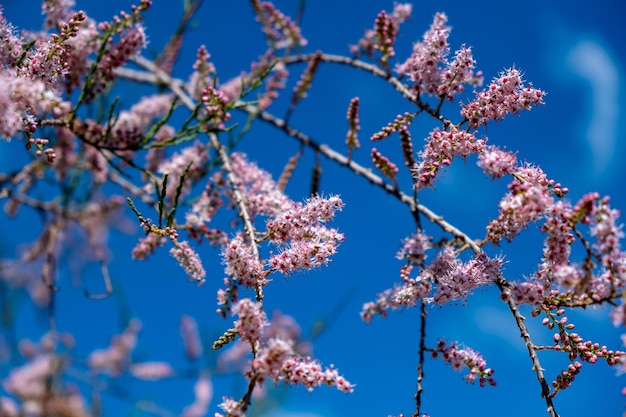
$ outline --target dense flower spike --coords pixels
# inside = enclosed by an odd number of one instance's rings
[[[88,364],[92,371],[97,372],[105,372],[113,376],[118,375],[127,370],[130,365],[130,355],[137,343],[137,338],[142,326],[140,321],[136,320],[131,320],[123,333],[113,338],[110,347],[104,349],[96,350],[91,353],[88,358]]]
[[[516,154],[505,150],[502,150],[493,145],[485,147],[478,157],[478,166],[482,168],[486,175],[490,175],[494,180],[508,174],[513,174],[517,166]]]
[[[383,175],[392,180],[397,188],[397,182],[396,175],[398,171],[398,167],[386,157],[379,152],[375,147],[371,151],[371,155],[372,161],[375,167],[381,171]]]
[[[488,368],[486,362],[480,354],[468,347],[462,348],[455,342],[448,345],[441,339],[433,352],[433,356],[437,357],[440,353],[444,362],[449,364],[455,370],[460,370],[464,367],[468,367],[469,373],[465,376],[465,380],[470,383],[474,383],[478,379],[479,385],[483,388],[487,383],[495,387],[496,383],[492,376],[494,372],[492,369]]]
[[[406,259],[410,265],[418,266],[422,266],[426,258],[426,250],[431,249],[430,237],[422,233],[417,233],[403,240],[403,246],[396,256],[399,259]]]
[[[264,327],[268,324],[267,318],[260,304],[254,302],[247,298],[239,301],[232,308],[233,313],[238,314],[238,320],[235,321],[235,328],[240,337],[248,342],[253,346],[262,336]]]
[[[205,45],[201,45],[198,49],[196,55],[196,60],[193,66],[194,71],[190,77],[188,87],[192,95],[197,98],[201,97],[201,92],[205,90],[208,87],[212,85],[216,76],[216,69],[213,63],[210,62],[211,56],[207,50]]]
[[[548,187],[554,185],[554,181],[548,179],[539,167],[526,165],[516,170],[516,178],[508,186],[509,191],[499,204],[500,212],[498,218],[490,223],[487,228],[489,240],[496,244],[503,238],[510,241],[523,229],[532,222],[538,220],[554,203],[554,199]]]
[[[377,141],[389,136],[394,132],[399,131],[403,127],[410,125],[412,121],[416,116],[416,114],[405,112],[406,113],[396,116],[395,120],[384,127],[378,132],[371,136],[370,141]]]
[[[410,18],[412,10],[412,5],[407,3],[403,4],[395,3],[393,13],[388,13],[382,10],[376,18],[374,24],[374,29],[366,30],[363,38],[359,40],[357,44],[350,46],[350,52],[355,56],[366,55],[370,58],[374,58],[374,52],[377,51],[381,54],[379,61],[381,65],[385,70],[389,70],[389,60],[395,56],[394,46],[399,30],[399,25]]]
[[[463,92],[466,84],[477,86],[482,84],[482,72],[474,73],[475,62],[470,48],[463,46],[455,54],[455,58],[448,62],[449,48],[448,39],[451,29],[447,24],[447,16],[442,13],[437,13],[430,28],[424,35],[422,41],[414,44],[412,55],[402,64],[396,65],[396,72],[401,76],[408,76],[413,83],[413,87],[418,94],[434,95],[444,99],[452,100],[458,94]]]
[[[407,260],[407,265],[401,269],[401,277],[404,283],[377,295],[377,301],[364,303],[361,313],[361,318],[367,323],[371,322],[373,316],[377,314],[386,317],[389,309],[396,309],[403,306],[412,307],[416,305],[418,301],[431,302],[442,305],[452,301],[463,300],[476,288],[494,283],[501,275],[501,270],[504,263],[501,258],[490,258],[484,253],[479,254],[473,259],[465,263],[459,260],[450,246],[446,246],[428,266],[424,267],[425,253],[431,247],[428,235],[418,234],[404,240],[402,249],[397,255],[398,259]],[[410,278],[411,273],[415,266],[421,269],[418,278]]]
[[[102,26],[101,29],[106,30],[111,30],[119,36],[119,43],[113,43],[113,38],[108,36],[105,52],[99,62],[90,80],[88,93],[86,97],[87,102],[93,100],[96,96],[104,91],[108,84],[114,81],[115,77],[114,73],[115,69],[124,65],[133,56],[146,46],[146,36],[143,26],[137,23],[131,26],[127,23],[122,23],[118,26],[113,28],[107,25]]]
[[[189,246],[188,242],[184,241],[175,245],[170,251],[170,255],[176,259],[186,272],[190,280],[196,281],[198,285],[202,285],[205,281],[206,272],[203,267],[200,259],[197,253]]]
[[[301,77],[294,88],[290,106],[290,109],[293,110],[300,101],[307,97],[307,92],[312,86],[313,79],[319,67],[320,62],[323,54],[319,51],[314,54],[314,56],[309,62],[306,69],[302,74]]]
[[[509,114],[516,114],[523,110],[529,110],[535,105],[540,104],[544,104],[543,99],[546,93],[541,90],[535,89],[531,84],[528,86],[524,86],[521,74],[517,69],[511,68],[500,74],[498,78],[494,79],[487,89],[476,93],[476,98],[471,102],[463,105],[461,115],[468,120],[471,127],[477,127],[483,124],[487,124],[490,119],[496,121],[502,119]]]
[[[478,139],[471,133],[453,128],[449,131],[443,131],[436,127],[426,140],[426,144],[423,150],[419,152],[420,160],[418,165],[413,174],[417,181],[416,187],[418,190],[429,186],[434,187],[434,180],[442,166],[446,166],[450,165],[455,157],[459,156],[465,159],[471,154],[484,152],[485,146],[485,140]]]
[[[184,346],[186,357],[192,360],[197,359],[203,354],[203,348],[198,329],[197,321],[192,316],[185,315],[180,318],[180,331]]]
[[[244,233],[239,233],[233,238],[223,247],[222,254],[223,261],[226,267],[224,272],[229,276],[237,279],[239,284],[248,287],[254,287],[267,285],[266,274],[264,267],[258,258],[254,256],[250,244],[246,242]]]
[[[348,156],[350,159],[354,150],[360,148],[360,143],[358,139],[358,133],[357,133],[360,129],[358,112],[359,106],[359,97],[354,97],[350,102],[347,113],[347,118],[349,126],[349,129],[346,136],[346,144],[348,148]]]
[[[251,245],[244,233],[239,233],[223,246],[222,256],[226,274],[236,279],[238,284],[247,287],[259,288],[267,284],[267,277],[273,270],[289,275],[297,271],[311,269],[328,264],[330,256],[335,255],[339,243],[343,241],[344,236],[335,229],[322,225],[334,217],[335,212],[342,209],[343,203],[339,197],[333,196],[325,199],[318,196],[312,197],[304,204],[291,201],[279,190],[277,185],[266,172],[246,160],[243,155],[233,154],[233,171],[238,174],[240,190],[243,194],[250,215],[262,214],[269,217],[265,224],[267,239],[280,250],[277,254],[271,253],[265,263],[255,255]]]
[[[280,11],[270,2],[262,2],[258,0],[252,0],[251,3],[255,13],[257,14],[257,20],[262,26],[262,30],[266,37],[268,46],[273,49],[287,49],[303,47],[308,43],[302,35],[300,29],[297,25],[291,18],[285,15]]]
[[[213,385],[209,376],[205,372],[200,374],[194,386],[194,402],[185,408],[181,413],[181,417],[202,417],[206,415],[213,396]]]

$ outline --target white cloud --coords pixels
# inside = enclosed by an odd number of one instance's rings
[[[571,72],[589,84],[591,94],[588,103],[589,118],[586,125],[586,132],[585,137],[591,149],[593,168],[596,176],[602,175],[611,162],[614,155],[617,142],[617,136],[620,110],[619,101],[620,82],[618,69],[608,52],[597,42],[587,39],[583,39],[572,45],[566,57],[566,65]]]

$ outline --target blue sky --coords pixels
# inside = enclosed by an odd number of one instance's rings
[[[412,19],[403,24],[396,54],[403,59],[430,24],[435,11],[446,11],[453,30],[449,41],[454,50],[464,43],[472,46],[478,67],[487,81],[512,64],[524,72],[526,80],[547,91],[546,105],[488,127],[489,142],[519,150],[518,159],[537,163],[553,178],[570,188],[572,201],[591,190],[611,195],[614,207],[626,208],[625,182],[626,50],[623,23],[626,5],[618,0],[538,2],[499,4],[451,0],[415,4]],[[278,308],[298,319],[306,333],[318,320],[329,320],[329,328],[315,341],[314,354],[325,364],[333,363],[356,387],[355,393],[347,396],[326,387],[309,394],[302,388],[279,393],[284,402],[265,417],[382,416],[412,413],[417,360],[419,311],[401,311],[366,326],[358,317],[362,304],[397,282],[400,264],[394,257],[402,238],[411,233],[413,222],[405,207],[344,170],[324,161],[321,189],[325,194],[340,194],[347,204],[334,223],[347,237],[330,267],[286,279],[276,278],[266,291],[268,309]],[[111,269],[118,295],[99,302],[85,299],[62,270],[58,306],[59,326],[79,335],[77,351],[83,354],[108,344],[110,336],[118,331],[119,311],[125,309],[144,323],[136,356],[146,360],[170,360],[184,368],[177,321],[182,313],[195,316],[207,338],[213,338],[230,325],[215,315],[215,292],[221,283],[223,269],[213,249],[204,248],[202,254],[208,274],[208,284],[200,288],[187,283],[181,271],[165,253],[144,262],[131,262],[129,254],[135,238],[113,231]],[[480,290],[463,305],[429,308],[428,338],[432,345],[440,337],[461,341],[482,353],[496,372],[497,387],[480,388],[464,383],[462,377],[437,361],[427,361],[424,410],[434,417],[464,415],[540,416],[545,414],[545,404],[539,397],[539,388],[510,315],[494,289]],[[292,117],[293,125],[318,141],[342,150],[346,129],[345,114],[350,97],[361,96],[361,141],[364,148],[354,159],[366,162],[370,144],[365,139],[408,107],[386,83],[346,68],[329,66],[322,66],[312,91]],[[237,75],[265,50],[247,1],[205,2],[195,20],[198,24],[187,39],[176,75],[186,77],[198,45],[205,43],[223,81]],[[496,205],[507,182],[491,183],[471,161],[447,169],[436,191],[424,191],[420,200],[475,237],[482,237],[485,224],[498,213]],[[307,2],[302,30],[309,43],[306,50],[348,54],[348,45],[357,41],[381,9],[391,10],[393,1],[368,2],[319,0]],[[620,392],[626,381],[605,365],[585,366],[574,386],[555,398],[561,416],[586,415],[618,416],[625,408]],[[277,176],[287,158],[297,151],[296,144],[278,132],[260,124],[243,142],[240,149]],[[519,243],[501,247],[508,260],[506,275],[512,280],[534,271],[542,250],[538,233],[531,227]],[[145,20],[150,41],[146,57],[160,50],[182,10],[178,1],[155,1]],[[145,398],[156,399],[175,413],[192,400],[191,379],[159,385],[138,384],[128,379],[127,387]],[[609,326],[606,309],[570,314],[581,334],[618,349],[620,332]],[[17,26],[37,30],[41,23],[34,0],[5,0],[5,15]],[[113,0],[96,4],[79,0],[77,6],[100,21],[129,8],[129,1]],[[26,306],[21,306],[19,336],[37,338],[46,324]],[[239,379],[216,376],[212,412],[221,395],[240,396],[244,388]],[[13,231],[29,230],[28,219],[1,220],[3,250],[18,243]],[[286,191],[295,201],[306,197],[309,171],[300,169]],[[549,379],[568,363],[559,354],[548,353],[541,355]],[[16,142],[0,147],[0,164],[7,164],[24,151]],[[551,335],[537,322],[529,320],[530,333],[547,343]],[[432,123],[425,120],[413,124],[413,138],[425,137]],[[129,406],[111,398],[106,415],[126,413]],[[275,2],[286,14],[294,14],[296,1]],[[97,285],[97,267],[85,270],[89,283]],[[378,147],[394,152],[398,144],[390,139]],[[282,115],[286,104],[279,102],[277,114]],[[132,104],[132,97],[122,98],[122,103]]]

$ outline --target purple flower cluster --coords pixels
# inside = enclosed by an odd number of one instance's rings
[[[408,76],[413,83],[413,87],[418,94],[426,94],[450,100],[465,90],[465,85],[478,86],[482,84],[482,72],[474,72],[475,62],[470,48],[463,45],[455,54],[454,59],[448,60],[448,56],[450,52],[448,41],[451,28],[447,24],[447,16],[442,13],[437,13],[430,28],[423,36],[422,41],[414,44],[411,56],[403,63],[396,66],[396,72],[401,76]]]
[[[443,340],[440,340],[432,354],[436,358],[440,353],[443,360],[451,366],[455,370],[460,370],[464,367],[468,367],[469,373],[465,376],[465,380],[470,383],[474,383],[478,378],[479,386],[484,387],[487,383],[495,387],[496,383],[492,377],[494,370],[487,368],[487,364],[483,357],[477,352],[468,347],[462,348],[455,342],[447,346]]]
[[[485,90],[476,93],[476,98],[469,103],[463,105],[461,115],[468,120],[471,127],[477,127],[486,123],[490,120],[498,120],[502,119],[509,114],[516,114],[523,110],[529,110],[535,105],[544,103],[542,98],[546,95],[542,90],[536,89],[532,85],[524,86],[521,74],[517,69],[511,68],[500,74]]]

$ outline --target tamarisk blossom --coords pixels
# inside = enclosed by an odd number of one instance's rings
[[[267,261],[263,261],[254,251],[246,233],[240,232],[223,245],[222,256],[226,274],[236,280],[227,279],[229,285],[242,285],[255,288],[266,285],[269,273],[276,270],[288,275],[296,271],[310,269],[327,264],[330,256],[336,253],[338,245],[345,237],[335,229],[322,224],[331,220],[337,210],[341,210],[343,203],[339,197],[332,196],[326,199],[316,196],[311,198],[304,203],[296,203],[283,194],[267,172],[246,160],[245,156],[236,153],[231,156],[231,163],[234,176],[237,180],[237,186],[249,215],[253,221],[259,214],[267,217],[265,234],[270,243],[279,249],[279,253],[272,253]],[[236,295],[231,291],[221,291],[218,296],[221,304],[228,304],[227,298]],[[234,199],[229,190],[225,190],[226,195]]]
[[[483,357],[477,352],[468,347],[462,348],[455,342],[448,345],[441,339],[433,351],[433,358],[441,354],[443,361],[451,365],[454,370],[460,370],[464,367],[468,367],[469,373],[465,376],[465,380],[470,383],[474,383],[478,379],[479,384],[482,388],[487,384],[495,386],[496,382],[492,377],[494,372],[491,368],[487,368],[487,364]]]
[[[266,36],[267,43],[270,49],[282,49],[297,48],[306,46],[307,40],[302,36],[300,28],[291,18],[285,15],[270,2],[264,2],[257,0],[252,0],[251,3],[254,11],[257,16],[256,20],[262,25],[262,31]]]
[[[238,182],[239,191],[243,194],[249,214],[253,217],[260,214],[267,216],[275,216],[289,206],[291,202],[287,196],[279,189],[269,173],[261,169],[255,164],[247,160],[246,155],[239,153],[235,153],[231,155],[231,163]]]
[[[469,155],[484,152],[486,140],[476,138],[474,133],[459,130],[453,127],[448,131],[443,131],[437,128],[430,133],[425,145],[423,149],[418,153],[420,158],[418,165],[413,174],[416,179],[416,187],[419,189],[433,185],[434,180],[442,166],[447,166],[451,164],[454,158],[458,156],[466,159]]]
[[[33,358],[27,363],[12,370],[6,378],[2,381],[2,386],[5,391],[21,398],[39,398],[43,399],[46,393],[46,382],[52,375],[54,371],[55,357],[52,353],[38,355]]]
[[[354,386],[341,376],[334,367],[323,368],[317,360],[299,355],[294,349],[294,340],[286,337],[288,333],[276,334],[269,338],[265,337],[269,324],[260,304],[246,298],[239,301],[232,308],[233,313],[237,314],[239,319],[235,321],[235,328],[240,337],[254,347],[255,355],[251,363],[251,370],[248,376],[262,382],[266,377],[277,383],[282,382],[286,384],[303,385],[310,391],[321,385],[334,386],[341,391],[348,393],[353,391]]]
[[[377,16],[374,24],[374,28],[366,30],[363,38],[360,39],[357,44],[350,46],[350,53],[357,57],[362,54],[367,55],[370,59],[374,57],[374,51],[379,51],[382,56],[380,62],[384,67],[388,66],[389,59],[395,56],[394,46],[396,38],[399,32],[399,25],[411,17],[412,8],[412,4],[406,3],[394,3],[394,8],[392,12],[381,11]]]
[[[106,33],[105,39],[106,43],[104,49],[104,53],[100,56],[95,68],[86,87],[90,87],[86,90],[85,100],[88,102],[92,100],[106,89],[107,85],[115,80],[115,75],[114,70],[126,64],[128,60],[146,46],[145,28],[141,25],[142,17],[141,13],[147,10],[152,4],[151,0],[141,0],[140,5],[133,8],[130,14],[122,12],[121,17],[115,16],[112,22],[103,22],[98,25],[99,30]],[[113,34],[116,35],[118,42],[114,42]]]
[[[130,356],[137,343],[137,339],[141,326],[141,321],[134,319],[129,322],[127,328],[119,335],[113,337],[109,348],[95,350],[90,354],[87,361],[90,369],[96,372],[105,372],[116,378],[127,370],[130,365]]]
[[[37,130],[37,121],[36,116],[46,114],[52,114],[59,117],[70,109],[70,104],[62,100],[58,92],[48,89],[43,81],[20,77],[13,71],[0,71],[0,118],[2,122],[0,126],[0,136],[8,140],[23,130],[31,134]]]
[[[348,109],[346,117],[349,125],[349,128],[346,137],[346,144],[348,148],[348,158],[351,158],[353,150],[360,148],[360,143],[358,139],[358,132],[360,129],[360,124],[358,112],[360,102],[358,96],[351,99]]]
[[[481,72],[474,73],[475,62],[470,48],[464,45],[456,52],[452,61],[447,58],[450,52],[448,40],[451,29],[447,24],[447,16],[443,13],[437,13],[430,28],[423,36],[422,41],[414,44],[412,54],[404,63],[396,65],[395,69],[399,76],[408,76],[414,84],[413,88],[419,94],[435,95],[443,99],[451,100],[458,94],[465,90],[465,85],[478,86],[482,84],[483,78]]]
[[[129,368],[129,373],[138,379],[150,381],[155,381],[170,377],[174,375],[174,370],[169,363],[160,361],[153,361],[149,362],[134,363]]]
[[[183,268],[187,274],[190,280],[196,281],[199,286],[203,284],[205,281],[206,272],[203,267],[199,255],[192,249],[187,241],[175,242],[175,246],[170,249],[170,255],[174,257]]]
[[[49,386],[51,378],[59,376],[65,366],[65,362],[51,353],[32,357],[26,364],[13,368],[6,378],[2,381],[2,388],[8,393],[20,399],[21,403],[21,408],[8,397],[0,396],[0,411],[3,417],[58,415],[85,417],[90,416],[85,400],[77,386],[69,384],[60,389],[51,390]]]
[[[517,114],[522,110],[529,110],[535,105],[540,104],[544,104],[543,99],[546,93],[544,91],[534,88],[531,84],[525,87],[519,70],[511,68],[501,72],[499,77],[494,79],[490,85],[485,90],[476,93],[476,97],[473,101],[462,105],[461,115],[469,121],[470,127],[477,127],[484,124],[487,124],[489,120],[498,120],[502,119],[509,114]]]
[[[617,223],[620,214],[610,207],[608,198],[602,198],[596,193],[589,193],[581,198],[573,207],[569,202],[558,201],[548,206],[542,214],[546,219],[540,230],[546,235],[544,242],[543,258],[537,272],[524,281],[511,283],[509,290],[503,294],[504,298],[512,297],[519,304],[526,303],[537,306],[544,301],[544,297],[565,297],[573,302],[588,303],[597,303],[609,299],[626,286],[626,256],[621,249],[620,241],[623,237],[622,226]],[[571,259],[571,247],[578,236],[589,249],[588,257],[579,264]],[[587,242],[583,234],[583,224],[589,228],[589,237],[597,240],[593,243]],[[592,256],[602,262],[600,270],[588,259]],[[527,213],[538,212],[530,202],[531,207]],[[551,183],[544,178],[542,182],[546,185]],[[554,189],[565,191],[557,185]]]
[[[120,112],[114,123],[111,127],[113,133],[128,131],[136,131],[142,134],[150,127],[152,122],[158,118],[166,115],[172,106],[173,98],[172,94],[155,94],[150,96],[142,97],[140,101],[132,106],[129,110]]]
[[[194,71],[190,76],[187,88],[191,95],[197,99],[201,97],[201,92],[206,88],[212,85],[216,76],[216,69],[214,65],[210,60],[211,56],[207,50],[205,45],[201,45],[196,52],[196,60],[192,67]],[[228,97],[233,100],[239,97]]]
[[[197,359],[202,356],[203,350],[202,341],[201,341],[197,323],[193,317],[187,315],[183,315],[180,320],[180,330],[185,352],[187,358],[193,360]]]
[[[213,385],[209,375],[205,372],[201,372],[194,386],[194,402],[185,408],[184,409],[179,417],[203,417],[207,415],[209,406],[213,395]]]
[[[172,205],[175,200],[179,187],[181,196],[187,194],[190,190],[194,182],[201,178],[206,172],[206,166],[209,160],[208,150],[209,146],[198,141],[184,148],[159,164],[157,172],[163,175],[167,174],[168,178],[165,196]],[[153,183],[148,183],[144,188],[147,193],[153,193],[156,191]]]
[[[548,180],[541,168],[527,164],[518,168],[515,172],[516,177],[508,186],[509,191],[499,203],[500,211],[498,218],[494,220],[487,226],[487,238],[496,246],[503,237],[510,242],[518,233],[532,222],[538,220],[554,203],[553,194],[564,195],[568,190],[552,180]]]
[[[485,174],[490,176],[494,179],[499,178],[505,175],[514,173],[517,166],[516,154],[515,153],[500,149],[494,145],[490,145],[486,147],[479,153],[477,165],[482,168]]]
[[[371,322],[373,316],[377,314],[386,317],[389,309],[397,309],[401,307],[414,307],[418,301],[431,302],[441,305],[453,301],[466,299],[475,288],[492,284],[500,276],[504,261],[500,258],[489,258],[486,254],[482,253],[475,255],[474,259],[464,262],[458,259],[453,248],[449,246],[445,246],[431,263],[424,267],[425,251],[430,248],[429,239],[426,235],[418,234],[406,239],[402,249],[398,254],[400,259],[407,259],[407,265],[402,268],[400,273],[403,283],[397,284],[392,288],[378,294],[376,301],[364,303],[361,313],[361,318],[367,323]],[[410,274],[416,266],[421,270],[416,278],[411,278]]]

